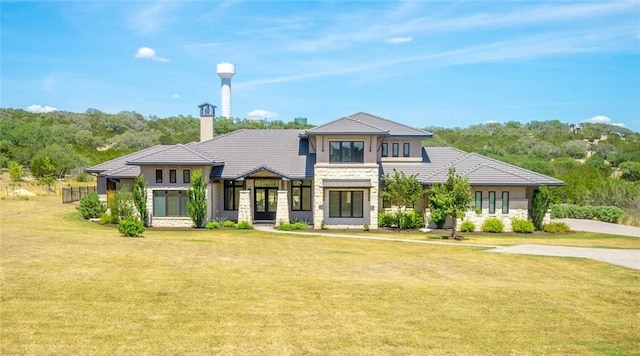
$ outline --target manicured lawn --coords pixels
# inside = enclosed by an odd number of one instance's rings
[[[640,272],[589,260],[486,253],[475,247],[427,245],[260,233],[255,231],[148,231],[143,238],[122,238],[115,229],[76,219],[73,206],[59,204],[59,197],[38,196],[27,200],[0,200],[1,266],[0,354],[345,354],[640,354]],[[502,244],[504,237],[483,237],[469,242]],[[605,237],[603,241],[613,245],[617,238]],[[600,238],[585,236],[578,240],[587,241]]]

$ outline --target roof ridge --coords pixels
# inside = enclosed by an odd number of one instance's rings
[[[210,161],[215,162],[215,160],[216,159],[207,157],[196,151],[195,151],[188,147],[182,144],[175,145],[181,147],[190,152],[198,156],[203,159],[208,160],[212,160]]]
[[[149,153],[135,158],[130,160],[126,160],[124,164],[127,165],[128,165],[129,162],[138,160],[158,153],[163,152],[177,145],[162,145],[164,148],[160,150]]]
[[[411,129],[420,131],[426,134],[432,134],[430,135],[434,134],[428,131],[404,124],[393,120],[389,119],[376,115],[375,115],[365,112],[360,111],[360,112],[354,114],[349,117],[352,117],[361,114],[370,116],[383,121],[397,125],[403,126]],[[379,127],[373,125],[369,125],[375,127],[380,129]],[[357,121],[362,123],[364,123],[356,119],[353,120]],[[389,132],[389,130],[381,129],[383,130]]]
[[[86,169],[89,169],[93,167],[99,166],[114,162],[116,161],[125,159],[128,156],[133,156],[150,150],[159,146],[164,146],[166,145],[157,144],[152,146],[145,148],[140,151],[133,152],[127,155],[117,157],[107,161],[100,163]],[[105,170],[105,171],[109,171],[110,169],[109,170]],[[126,160],[125,163],[126,165]]]
[[[453,148],[453,149],[458,151],[464,153],[464,155],[456,159],[449,162],[443,166],[439,169],[435,171],[431,174],[426,177],[426,178],[430,178],[442,172],[446,169],[447,170],[452,166],[466,159],[470,156],[470,153],[457,149]],[[443,148],[451,148],[447,146],[446,146]]]
[[[506,174],[511,174],[516,176],[521,179],[526,180],[533,183],[537,183],[537,182],[533,180],[523,176],[519,173],[509,172],[499,167],[494,166],[486,163],[479,163],[478,165],[472,168],[467,170],[464,175],[465,176],[469,175],[483,167],[488,167],[496,170]]]
[[[346,118],[346,119],[359,123],[363,125],[371,127],[375,129],[383,131],[387,133],[389,133],[389,130],[381,128],[372,124],[359,120],[351,116],[349,117]],[[356,113],[355,115],[357,115]]]
[[[486,156],[473,152],[472,155],[476,155],[500,164],[510,166],[518,170],[519,172],[526,171],[539,177],[544,177],[551,178],[558,181],[561,181],[556,178],[549,176],[543,174],[538,172],[520,167],[510,163],[505,162]],[[520,177],[521,177],[520,174],[516,174]]]

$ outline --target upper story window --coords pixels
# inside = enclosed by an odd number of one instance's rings
[[[403,157],[409,157],[410,155],[410,144],[408,143],[403,143]]]
[[[190,183],[190,176],[191,178],[190,170],[186,169],[184,170],[183,171],[183,183]]]
[[[163,181],[163,170],[161,169],[156,169],[155,172],[155,179],[156,183],[162,183]]]
[[[356,162],[360,163],[364,162],[364,141],[330,141],[330,163],[345,163]]]
[[[381,156],[384,157],[388,157],[388,143],[382,143],[381,150]]]
[[[177,182],[177,178],[176,171],[175,169],[170,169],[169,172],[170,183],[175,183]]]
[[[392,156],[395,157],[399,157],[399,143],[392,143]]]

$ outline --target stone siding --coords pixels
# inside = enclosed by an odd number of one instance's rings
[[[249,222],[247,223],[253,224],[253,211],[251,201],[251,190],[241,190],[240,192],[238,212],[238,223],[245,222]]]
[[[289,206],[288,191],[286,190],[277,190],[277,201],[276,216],[276,220],[275,225],[278,226],[282,224],[290,224]]]
[[[193,227],[193,221],[188,217],[158,217],[156,218],[152,217],[151,222],[153,227],[159,227],[182,228],[186,228]]]

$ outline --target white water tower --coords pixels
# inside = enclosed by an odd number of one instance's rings
[[[231,63],[226,62],[222,62],[217,64],[216,68],[217,74],[221,79],[221,117],[231,118],[231,79],[235,74],[235,65]]]

